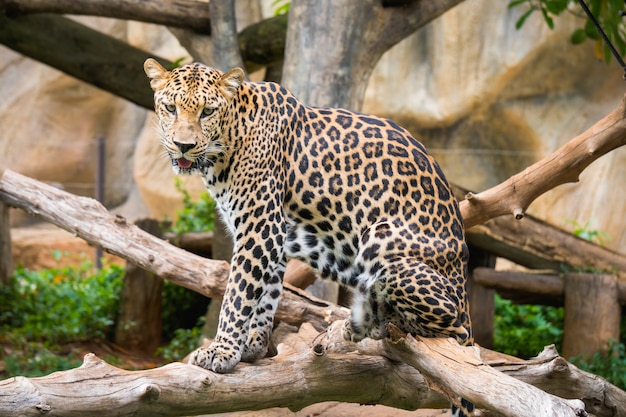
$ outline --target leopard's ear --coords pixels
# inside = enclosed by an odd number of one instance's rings
[[[239,88],[243,82],[244,78],[244,71],[240,68],[235,68],[220,77],[218,84],[222,92],[228,99],[232,99]]]
[[[169,73],[166,69],[153,58],[148,58],[144,64],[144,70],[150,81],[151,88],[155,91],[163,87],[167,81]]]

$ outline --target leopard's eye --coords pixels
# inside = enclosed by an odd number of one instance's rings
[[[176,106],[173,104],[165,104],[165,109],[170,113],[175,114],[176,112]]]
[[[202,118],[207,117],[212,115],[215,111],[215,108],[207,107],[206,107],[202,110],[201,117]]]

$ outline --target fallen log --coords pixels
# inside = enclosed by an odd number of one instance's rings
[[[426,407],[445,407],[448,400],[429,388],[429,384],[414,367],[396,360],[400,355],[411,363],[428,361],[429,382],[437,381],[433,375],[450,372],[450,367],[464,369],[464,395],[471,395],[476,403],[493,402],[493,392],[485,389],[484,373],[490,374],[499,383],[505,381],[500,390],[512,386],[511,378],[530,381],[549,392],[558,392],[563,398],[582,398],[590,413],[599,416],[626,416],[626,394],[600,378],[582,372],[559,357],[552,348],[548,348],[537,358],[525,361],[484,350],[480,351],[486,360],[468,352],[474,350],[443,339],[421,339],[417,342],[403,336],[388,342],[365,341],[355,344],[342,340],[338,330],[344,324],[339,320],[321,337],[313,327],[305,323],[296,334],[281,326],[274,334],[279,342],[277,355],[251,364],[240,364],[231,374],[217,374],[188,364],[174,363],[150,370],[126,371],[110,365],[91,354],[87,355],[81,367],[36,378],[18,377],[0,381],[0,415],[36,416],[43,414],[70,416],[179,416],[242,410],[257,410],[272,407],[287,407],[294,411],[320,401],[340,401],[364,404],[381,404],[409,410]],[[531,400],[518,391],[507,392],[516,399],[493,408],[505,416],[543,415],[558,416],[584,416],[581,401],[566,401],[534,389],[536,396]],[[535,398],[561,406],[560,414],[548,414],[549,408],[543,413],[527,414],[517,410],[532,409]],[[417,356],[409,351],[425,349],[429,354]],[[414,364],[419,369],[424,364]]]

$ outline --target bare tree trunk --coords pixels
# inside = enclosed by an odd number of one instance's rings
[[[587,358],[597,352],[607,354],[610,340],[617,341],[620,337],[621,306],[619,305],[617,280],[614,275],[606,275],[587,273],[569,273],[564,275],[565,305],[565,314],[563,326],[563,354],[569,358],[579,355],[583,355]]]
[[[120,313],[117,319],[115,334],[115,342],[119,345],[130,351],[152,355],[160,345],[162,332],[162,321],[161,312],[163,280],[159,277],[150,272],[140,268],[131,262],[127,262],[120,298]],[[141,229],[157,237],[161,237],[161,227],[160,222],[150,219],[144,219],[135,223]]]
[[[371,72],[383,53],[405,37],[462,1],[461,0],[413,1],[402,7],[384,7],[379,0],[342,0],[338,1],[322,0],[293,0],[290,8],[282,83],[304,102],[311,105],[339,107],[360,111]]]
[[[1,202],[0,203],[0,286],[9,284],[13,270],[11,236],[10,231],[9,206]]]

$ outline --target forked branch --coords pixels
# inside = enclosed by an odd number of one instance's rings
[[[575,138],[571,140],[549,156],[541,160],[496,186],[477,194],[469,193],[460,205],[466,229],[482,223],[492,218],[507,214],[511,214],[520,220],[524,215],[525,211],[532,202],[541,195],[559,185],[571,182],[577,182],[580,174],[593,162],[600,157],[613,150],[626,144],[626,95],[618,107],[611,113],[596,123],[590,128]]]

